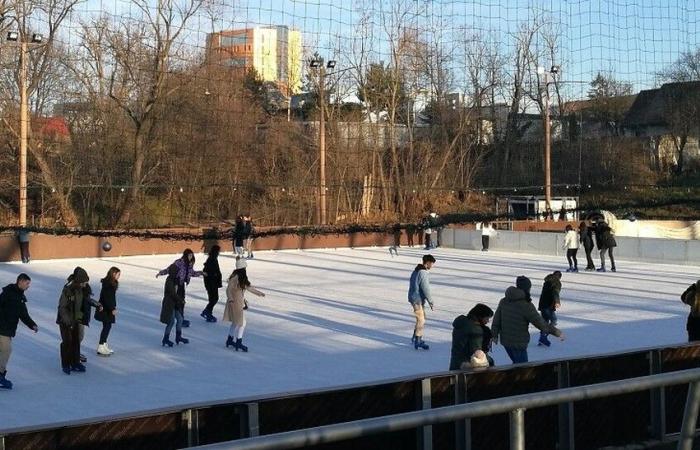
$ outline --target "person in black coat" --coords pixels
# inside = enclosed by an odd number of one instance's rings
[[[38,333],[38,328],[36,324],[29,315],[26,305],[27,300],[25,294],[30,285],[32,279],[27,275],[21,272],[16,279],[16,283],[5,286],[0,295],[0,388],[8,389],[12,389],[13,383],[6,378],[6,368],[12,351],[11,344],[12,340],[15,336],[18,324],[20,320],[29,328]]]
[[[460,315],[454,320],[453,325],[451,355],[449,370],[465,370],[473,367],[470,362],[476,351],[480,350],[484,352],[488,361],[489,366],[493,366],[494,362],[492,357],[488,355],[491,349],[491,342],[492,334],[487,324],[494,314],[493,310],[484,304],[477,304],[470,310],[466,316]]]
[[[700,279],[697,282],[690,285],[681,296],[681,299],[684,304],[689,305],[691,309],[686,322],[686,328],[688,335],[688,342],[700,341]]]
[[[235,256],[243,257],[244,253],[245,239],[245,221],[243,215],[239,215],[236,219],[235,224],[232,230],[233,246]]]
[[[254,257],[252,249],[252,235],[254,231],[254,227],[249,213],[244,216],[244,240],[245,250],[247,253],[247,259],[253,259]]]
[[[162,346],[172,347],[173,343],[169,338],[173,325],[176,325],[176,344],[182,343],[185,344],[189,343],[188,339],[182,337],[182,327],[183,317],[182,312],[184,308],[185,299],[178,291],[177,285],[178,267],[173,263],[167,270],[167,276],[164,287],[164,295],[160,315],[160,322],[166,325],[165,333],[162,342]]]
[[[613,248],[616,247],[616,242],[613,235],[612,230],[608,224],[605,221],[601,220],[597,222],[596,231],[596,243],[600,253],[601,267],[596,271],[601,272],[606,272],[605,263],[605,252],[607,251],[610,258],[612,272],[616,272],[616,268],[613,253]]]
[[[586,222],[582,221],[579,226],[579,233],[580,241],[584,248],[586,255],[587,262],[587,266],[585,270],[590,271],[595,270],[595,266],[591,254],[594,247],[593,236],[593,232],[592,228],[587,226]]]
[[[116,291],[118,288],[118,281],[120,277],[120,269],[116,267],[111,267],[105,277],[101,281],[102,286],[99,301],[103,309],[97,309],[95,313],[95,320],[102,322],[102,329],[97,350],[97,354],[101,356],[110,356],[114,351],[108,346],[107,341],[112,325],[115,321],[117,312],[116,295]]]
[[[208,303],[207,305],[200,315],[208,322],[216,322],[216,319],[213,314],[213,309],[219,299],[219,290],[222,286],[222,276],[219,265],[218,258],[221,249],[219,245],[213,245],[210,250],[208,257],[204,264],[204,283],[208,296]]]

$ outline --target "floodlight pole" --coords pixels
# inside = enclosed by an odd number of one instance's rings
[[[20,101],[20,159],[19,194],[19,226],[25,227],[27,222],[27,157],[28,135],[28,106],[27,83],[27,43],[22,39],[20,46],[20,74],[19,79]]]
[[[324,87],[325,83],[325,68],[322,62],[319,69],[319,92],[320,100],[319,141],[319,162],[320,170],[319,215],[319,224],[324,226],[327,222],[326,193],[325,152],[325,91]]]

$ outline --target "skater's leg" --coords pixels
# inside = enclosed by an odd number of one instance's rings
[[[616,269],[616,267],[614,258],[613,253],[613,247],[610,247],[608,250],[609,257],[610,257],[611,268],[614,272]]]

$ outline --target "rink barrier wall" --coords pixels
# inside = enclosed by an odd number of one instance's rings
[[[251,398],[223,399],[216,402],[186,404],[155,410],[26,428],[0,429],[0,450],[39,449],[171,449],[210,444],[251,437],[457,404],[663,373],[700,367],[700,345],[685,344],[672,347],[643,349],[567,360],[554,360],[465,372],[449,371],[314,391],[310,390]],[[526,448],[541,450],[585,449],[650,441],[667,441],[680,433],[688,385],[655,389],[607,398],[587,400],[526,410],[525,417]],[[392,448],[424,450],[437,449],[507,449],[509,444],[509,414],[488,416],[417,428],[414,432],[398,431],[346,441],[308,447],[314,449],[346,449],[381,450]]]
[[[700,240],[665,239],[657,238],[644,238],[616,236],[617,247],[613,250],[615,259],[671,264],[692,265],[700,265]],[[496,236],[490,238],[489,246],[490,250],[507,252],[536,254],[565,257],[567,251],[563,248],[564,242],[564,232],[556,233],[518,231],[498,231]],[[471,250],[482,250],[481,231],[461,229],[444,229],[442,245],[451,248]],[[585,266],[585,252],[581,246],[577,255],[579,266]],[[595,247],[592,255],[597,266],[599,260],[598,252]]]

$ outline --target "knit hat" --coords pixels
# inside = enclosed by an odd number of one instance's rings
[[[247,267],[247,263],[246,260],[241,258],[237,258],[236,260],[235,267],[237,269],[244,269]]]
[[[470,359],[470,364],[472,368],[476,368],[489,367],[489,363],[485,353],[481,350],[476,350],[473,354]]]
[[[527,277],[522,275],[517,277],[516,282],[516,286],[517,288],[522,290],[527,294],[529,295],[532,284],[529,278],[527,278]]]
[[[72,275],[73,275],[73,280],[77,283],[84,283],[89,281],[89,278],[87,273],[84,269],[80,267],[76,267]]]

